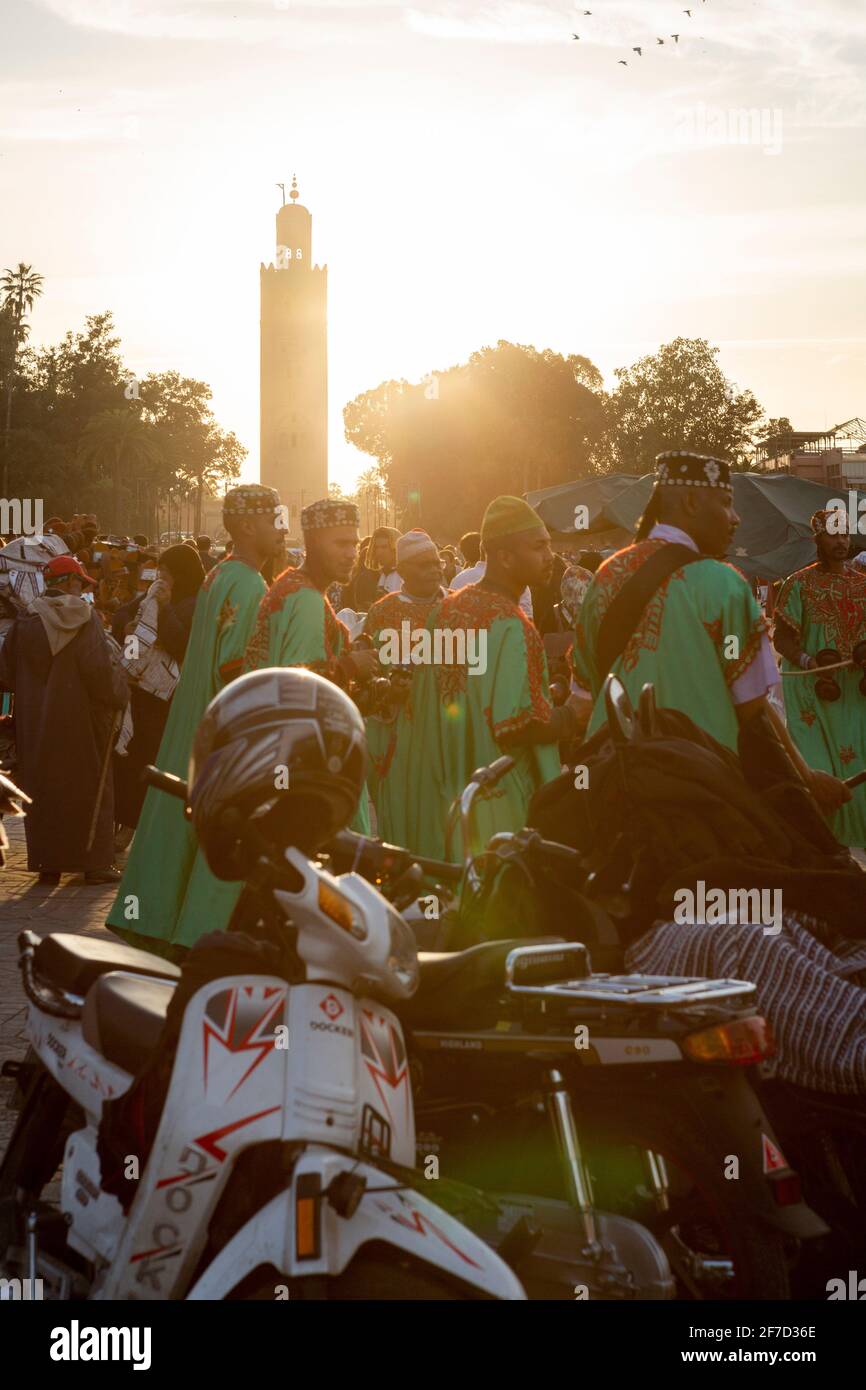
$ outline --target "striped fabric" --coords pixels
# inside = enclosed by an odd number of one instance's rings
[[[819,925],[804,914],[784,914],[782,930],[772,937],[756,926],[658,923],[626,952],[626,969],[637,972],[749,980],[757,987],[757,1008],[771,1022],[777,1041],[776,1075],[801,1087],[841,1094],[866,1094],[866,947],[862,941],[846,943],[834,954],[818,941],[808,928]],[[862,957],[863,968],[843,979],[838,973]]]

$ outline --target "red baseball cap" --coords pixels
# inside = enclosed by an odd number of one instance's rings
[[[98,582],[89,575],[82,564],[72,555],[67,554],[53,557],[46,565],[43,570],[43,575],[46,580],[57,579],[71,575],[75,575],[81,578],[87,586],[97,587]]]

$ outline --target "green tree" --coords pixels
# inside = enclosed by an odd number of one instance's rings
[[[22,350],[16,388],[15,426],[11,433],[9,459],[13,493],[45,498],[48,514],[55,511],[65,516],[77,511],[97,511],[110,505],[111,484],[95,470],[84,466],[79,456],[79,444],[85,425],[95,415],[124,404],[124,392],[129,373],[125,371],[118,351],[119,343],[110,313],[88,316],[83,332],[67,333],[59,344]]]
[[[3,470],[2,484],[4,498],[7,494],[9,450],[12,416],[12,402],[16,378],[18,353],[29,332],[26,316],[32,309],[36,299],[42,294],[43,276],[33,271],[31,266],[19,263],[15,270],[6,269],[0,279],[0,306],[4,312],[5,318],[2,347],[5,396],[5,416]]]
[[[478,526],[489,499],[500,492],[519,493],[581,476],[604,467],[605,407],[600,373],[588,359],[501,341],[472,354],[467,362],[429,375],[421,382],[387,381],[359,396],[343,409],[346,438],[376,460],[402,526],[423,525],[439,540]]]
[[[128,506],[124,500],[123,480],[151,467],[156,463],[159,455],[159,441],[154,427],[143,419],[140,412],[132,408],[119,407],[101,412],[89,421],[82,434],[79,449],[79,456],[84,464],[111,478],[112,492],[110,529],[123,534],[126,530]]]
[[[751,390],[737,391],[725,377],[717,362],[719,350],[703,339],[678,338],[630,366],[616,369],[617,384],[609,399],[609,438],[614,465],[632,473],[651,471],[656,454],[679,446],[730,458],[739,466],[746,466],[755,426],[764,413]]]
[[[206,383],[180,375],[176,370],[146,376],[140,384],[140,396],[145,418],[154,424],[161,438],[164,467],[157,486],[177,486],[182,494],[194,496],[194,531],[200,531],[202,502],[205,491],[213,491],[239,475],[247,450],[232,432],[222,430],[214,418],[211,407],[212,393]]]
[[[760,422],[756,430],[753,443],[756,447],[766,441],[776,441],[764,451],[764,457],[771,459],[787,452],[787,440],[793,430],[789,417],[773,417]]]

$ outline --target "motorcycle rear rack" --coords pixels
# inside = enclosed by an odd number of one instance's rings
[[[615,1004],[619,1006],[650,1007],[667,1010],[737,999],[745,1002],[755,997],[756,990],[752,983],[740,980],[634,975],[595,975],[591,978],[527,986],[516,985],[507,979],[506,990],[510,996],[547,1000],[551,1003]]]

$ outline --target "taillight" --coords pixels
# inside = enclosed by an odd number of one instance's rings
[[[776,1048],[770,1024],[762,1016],[753,1016],[717,1025],[686,1037],[682,1042],[683,1052],[692,1059],[702,1063],[745,1066],[757,1063],[774,1055]]]

